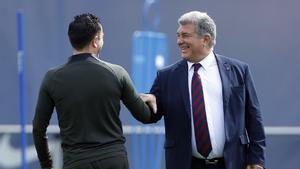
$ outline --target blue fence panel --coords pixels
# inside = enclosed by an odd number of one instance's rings
[[[137,90],[144,93],[149,91],[156,75],[157,70],[165,66],[168,61],[168,48],[167,37],[164,33],[148,31],[136,31],[133,35],[132,44],[133,42],[132,53],[132,78],[134,83]],[[140,136],[132,135],[132,152],[133,156],[131,164],[133,165],[133,169],[158,169],[161,165],[163,141],[163,135],[156,135],[152,134],[147,136],[145,133]],[[134,120],[131,124],[137,124]]]

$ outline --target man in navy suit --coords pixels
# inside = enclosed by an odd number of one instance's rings
[[[164,116],[165,126],[165,156],[167,169],[259,169],[264,168],[265,160],[265,135],[263,127],[261,113],[257,96],[254,85],[248,65],[240,61],[223,56],[214,53],[213,48],[216,42],[216,27],[214,21],[205,13],[197,11],[192,11],[181,16],[178,21],[179,25],[177,32],[177,42],[182,56],[182,60],[157,72],[157,76],[151,89],[151,94],[146,94],[142,95],[144,101],[154,103],[156,97],[158,112],[152,115],[152,122],[156,122]],[[198,148],[201,143],[203,151]],[[201,118],[197,121],[196,119],[199,114]]]

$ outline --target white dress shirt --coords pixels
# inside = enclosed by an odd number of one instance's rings
[[[224,116],[223,105],[222,88],[222,84],[220,75],[216,59],[212,50],[209,55],[199,62],[202,66],[199,68],[198,73],[200,75],[203,88],[204,101],[205,105],[208,127],[209,131],[211,140],[212,150],[207,158],[207,159],[223,157],[223,152],[225,141]],[[192,78],[194,71],[194,67],[192,67],[193,63],[188,62],[188,80],[190,104],[191,111],[192,139],[192,156],[199,158],[204,158],[197,150],[196,145],[194,128],[193,119],[192,102],[191,93],[191,84]]]

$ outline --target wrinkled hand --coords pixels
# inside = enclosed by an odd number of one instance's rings
[[[262,166],[253,164],[254,165],[247,165],[246,169],[263,169],[263,167]]]
[[[154,113],[158,112],[157,111],[156,97],[152,94],[148,94],[140,93],[139,95],[142,100],[146,103],[153,112]]]

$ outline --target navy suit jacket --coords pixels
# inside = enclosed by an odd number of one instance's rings
[[[248,164],[259,164],[264,166],[265,152],[265,136],[258,99],[255,90],[254,84],[247,64],[241,62],[221,55],[215,54],[222,82],[225,129],[225,137],[224,156],[226,169],[243,169]],[[166,169],[191,169],[192,150],[191,149],[191,115],[188,85],[188,68],[186,59],[180,61],[159,71],[150,92],[156,96],[157,100],[158,112],[152,115],[152,122],[155,122],[164,117],[165,125],[165,149]]]

